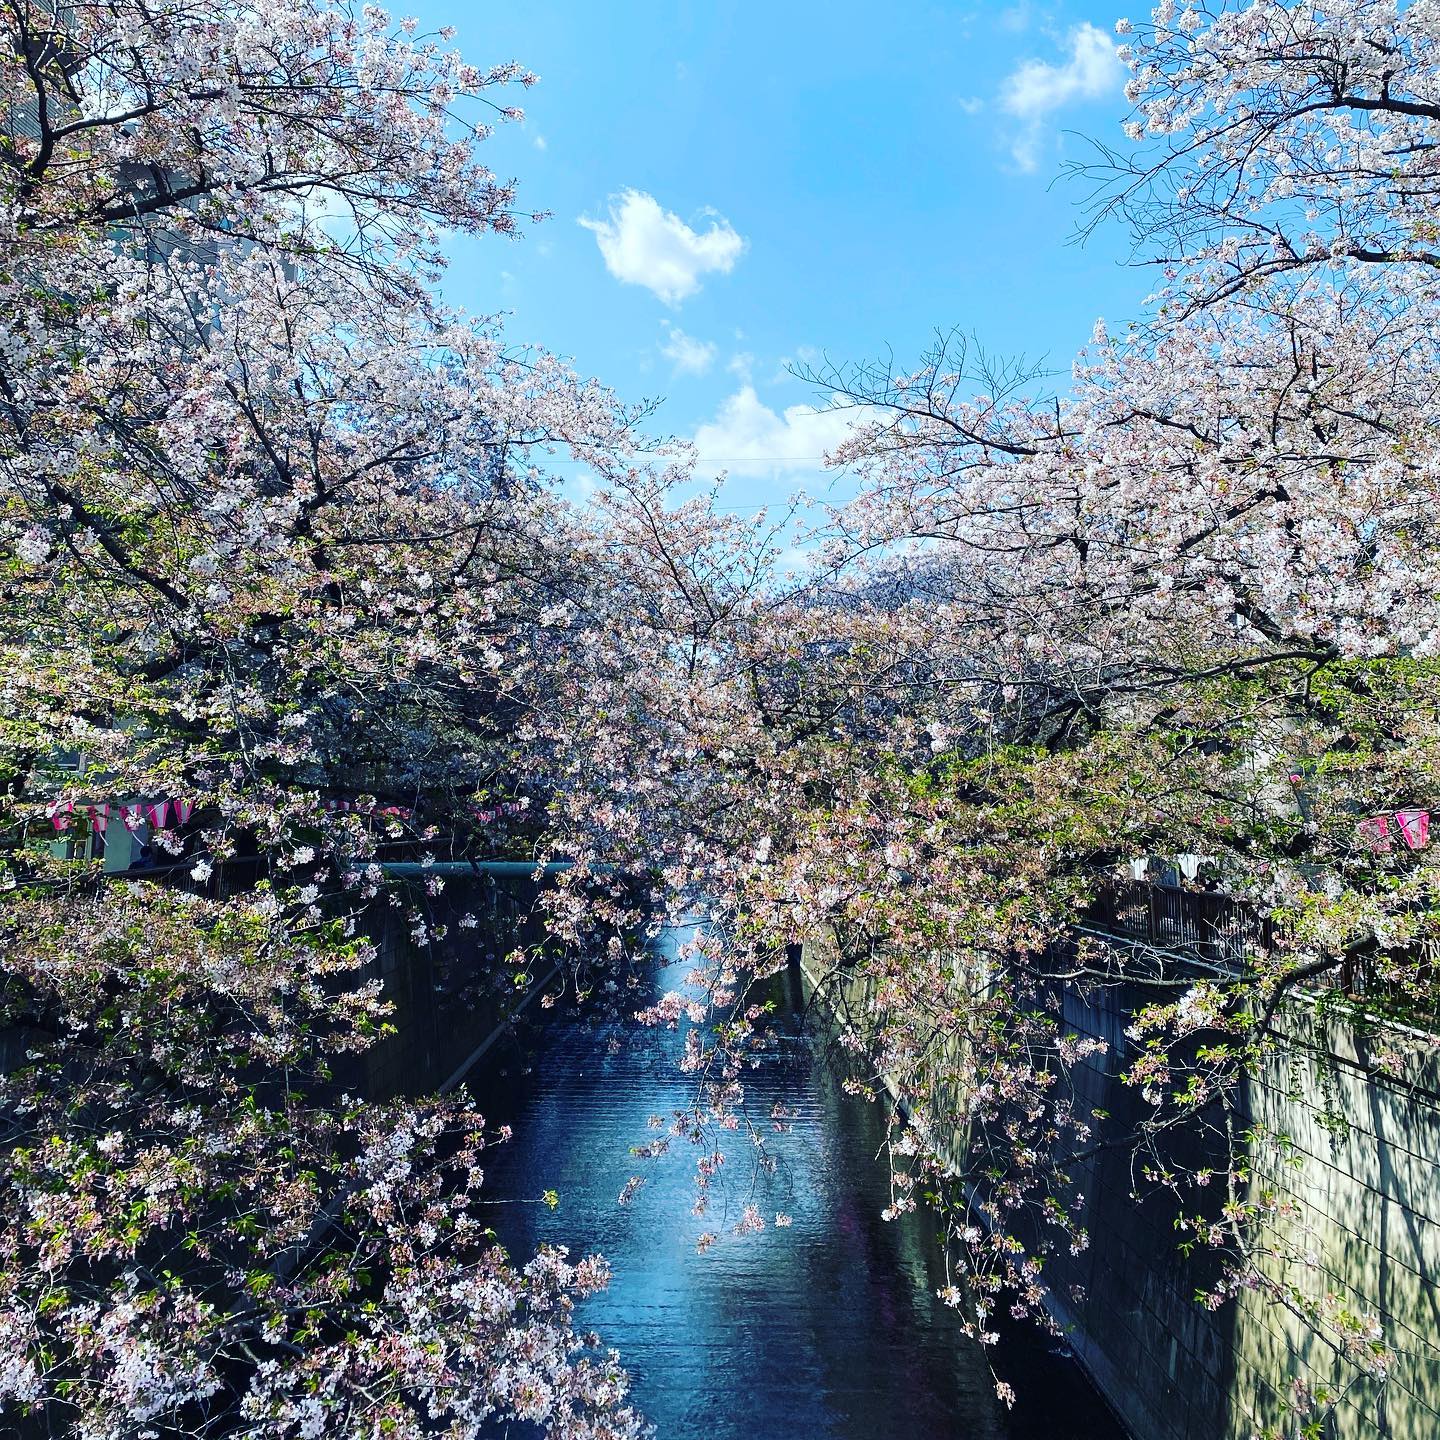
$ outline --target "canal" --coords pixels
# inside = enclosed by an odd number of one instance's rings
[[[512,1125],[514,1140],[491,1153],[488,1175],[495,1195],[535,1197],[555,1190],[559,1203],[498,1206],[490,1222],[519,1255],[544,1242],[604,1252],[615,1272],[610,1290],[583,1304],[578,1321],[618,1350],[633,1379],[633,1401],[669,1440],[1061,1440],[1120,1440],[1122,1433],[1072,1361],[1045,1338],[1027,1330],[1005,1337],[991,1361],[1020,1397],[1010,1412],[997,1401],[987,1361],[935,1294],[944,1277],[931,1226],[920,1215],[885,1222],[886,1175],[876,1156],[882,1134],[874,1108],[845,1095],[802,1024],[794,995],[784,1013],[780,1051],[746,1081],[747,1103],[763,1117],[778,1100],[796,1112],[792,1131],[773,1140],[778,1169],[752,1192],[751,1141],[727,1134],[727,1161],[705,1217],[692,1215],[695,1150],[682,1138],[661,1159],[637,1159],[629,1150],[656,1138],[651,1116],[671,1117],[689,1101],[689,1085],[675,1063],[681,1040],[674,1032],[556,1012],[495,1045],[467,1082],[492,1122]],[[674,962],[682,932],[662,936],[656,990],[679,989],[685,967]],[[767,1223],[762,1233],[733,1234],[743,1205],[753,1197]],[[617,1198],[635,1174],[646,1181],[624,1205]],[[695,1241],[706,1230],[721,1237],[702,1255]],[[776,1211],[791,1217],[789,1226],[774,1225]]]

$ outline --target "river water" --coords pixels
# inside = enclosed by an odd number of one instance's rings
[[[705,1217],[692,1216],[694,1149],[682,1138],[660,1159],[639,1159],[628,1150],[656,1138],[648,1119],[685,1108],[690,1090],[675,1061],[681,1040],[674,1032],[554,1014],[495,1047],[467,1081],[492,1122],[512,1125],[515,1139],[491,1153],[487,1174],[495,1195],[537,1197],[554,1189],[560,1203],[500,1205],[490,1221],[518,1256],[542,1242],[601,1250],[615,1271],[609,1290],[582,1305],[577,1320],[618,1350],[633,1379],[633,1400],[666,1440],[1120,1440],[1122,1433],[1072,1361],[1032,1331],[1007,1336],[989,1359],[1020,1396],[1012,1412],[997,1402],[985,1355],[959,1333],[956,1317],[934,1295],[944,1280],[932,1225],[917,1215],[886,1223],[886,1167],[875,1158],[881,1134],[874,1107],[844,1095],[814,1042],[804,1034],[792,993],[779,1054],[745,1080],[748,1107],[763,1118],[779,1100],[797,1112],[792,1131],[772,1141],[779,1168],[752,1190],[752,1144],[741,1134],[726,1135],[727,1161]],[[683,931],[662,936],[656,989],[679,989],[685,967],[673,959]],[[753,1198],[768,1223],[759,1234],[732,1234],[744,1203]],[[624,1206],[617,1197],[636,1174],[646,1182]],[[696,1238],[707,1230],[721,1236],[705,1254],[697,1253]],[[776,1211],[792,1217],[789,1227],[775,1227]]]

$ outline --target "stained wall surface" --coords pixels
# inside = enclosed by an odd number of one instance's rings
[[[1324,1016],[1299,1003],[1275,1020],[1281,1039],[1238,1101],[1237,1132],[1256,1124],[1288,1138],[1284,1161],[1268,1146],[1247,1185],[1247,1199],[1270,1197],[1299,1214],[1271,1234],[1299,1259],[1269,1265],[1269,1274],[1311,1297],[1334,1295],[1354,1313],[1378,1315],[1394,1359],[1382,1384],[1338,1359],[1299,1316],[1261,1291],[1247,1291],[1212,1312],[1195,1299],[1218,1273],[1204,1254],[1180,1256],[1173,1203],[1143,1180],[1125,1143],[1101,1150],[1076,1171],[1091,1245],[1079,1256],[1052,1260],[1047,1272],[1055,1313],[1091,1376],[1138,1440],[1239,1440],[1295,1433],[1296,1417],[1286,1400],[1297,1375],[1343,1393],[1325,1440],[1440,1440],[1440,1057],[1434,1039],[1375,1022]],[[1119,988],[1065,996],[1065,1023],[1076,1033],[1104,1038],[1109,1048],[1074,1074],[1079,1108],[1104,1111],[1099,1138],[1121,1138],[1138,1117],[1139,1096],[1119,1079],[1134,1051],[1125,1031],[1142,995]],[[1179,1142],[1178,1159],[1195,1166],[1224,1162],[1219,1146],[1193,1136]],[[813,978],[835,959],[833,948],[816,947],[805,959]],[[1377,1059],[1408,1050],[1396,1073],[1378,1073]],[[958,1130],[948,1151],[960,1155],[965,1137]]]
[[[1354,1313],[1377,1315],[1395,1358],[1383,1385],[1337,1357],[1300,1316],[1262,1291],[1247,1291],[1213,1312],[1195,1301],[1217,1272],[1204,1256],[1180,1256],[1173,1204],[1148,1190],[1125,1145],[1096,1156],[1084,1169],[1082,1184],[1091,1247],[1079,1258],[1066,1257],[1050,1275],[1057,1315],[1071,1327],[1071,1343],[1124,1420],[1141,1440],[1234,1440],[1293,1433],[1297,1418],[1287,1402],[1297,1376],[1344,1394],[1326,1435],[1336,1440],[1427,1440],[1440,1436],[1440,1063],[1431,1041],[1420,1039],[1398,1077],[1375,1074],[1376,1050],[1405,1037],[1310,1013],[1298,1006],[1277,1020],[1284,1037],[1239,1100],[1236,1130],[1256,1125],[1286,1138],[1284,1153],[1267,1144],[1247,1188],[1247,1199],[1271,1196],[1295,1216],[1279,1222],[1269,1236],[1290,1259],[1269,1262],[1268,1274],[1314,1299],[1333,1294]],[[1066,1023],[1080,1033],[1104,1037],[1110,1048],[1078,1075],[1083,1101],[1108,1113],[1110,1133],[1123,1134],[1139,1099],[1120,1079],[1133,1043],[1124,1034],[1138,996],[1114,990],[1066,998]],[[1201,1165],[1224,1158],[1193,1139],[1184,1160]]]

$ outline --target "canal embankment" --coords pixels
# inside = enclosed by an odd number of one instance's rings
[[[1098,1143],[1075,1170],[1089,1245],[1080,1255],[1057,1254],[1046,1267],[1050,1310],[1091,1378],[1130,1432],[1143,1440],[1240,1440],[1293,1433],[1297,1422],[1295,1376],[1339,1399],[1323,1430],[1326,1440],[1427,1440],[1440,1434],[1440,1059],[1433,1037],[1356,1006],[1300,998],[1280,1008],[1262,1066],[1234,1098],[1234,1132],[1263,1131],[1272,1160],[1249,1168],[1242,1197],[1276,1218],[1259,1236],[1266,1273],[1280,1285],[1295,1285],[1294,1304],[1277,1303],[1274,1290],[1248,1288],[1215,1310],[1197,1303],[1197,1291],[1214,1283],[1215,1265],[1204,1253],[1180,1253],[1173,1200],[1163,1193],[1142,1194],[1127,1136],[1141,1119],[1142,1097],[1121,1079],[1132,1057],[1131,1020],[1149,996],[1132,985],[1063,990],[1065,1031],[1106,1043],[1071,1072],[1077,1103],[1099,1118]],[[1392,1353],[1383,1377],[1361,1375],[1306,1319],[1306,1306],[1317,1301],[1378,1322]],[[801,960],[808,992],[814,993],[836,958],[833,948],[811,946]],[[959,1161],[967,1143],[963,1124],[954,1118],[941,1140],[942,1153]],[[952,1097],[936,1096],[932,1117],[959,1114]],[[1186,1157],[1197,1169],[1207,1161],[1199,1151]],[[1223,1170],[1229,1160],[1218,1153],[1209,1158]]]

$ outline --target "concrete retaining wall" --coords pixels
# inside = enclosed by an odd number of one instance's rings
[[[1271,1263],[1269,1273],[1315,1297],[1330,1292],[1379,1317],[1396,1359],[1385,1382],[1359,1380],[1295,1313],[1258,1292],[1248,1292],[1213,1313],[1194,1303],[1194,1293],[1212,1277],[1202,1259],[1182,1259],[1176,1252],[1172,1209],[1156,1198],[1135,1204],[1129,1158],[1122,1148],[1086,1165],[1083,1183],[1092,1249],[1055,1269],[1050,1281],[1061,1298],[1073,1282],[1083,1286],[1085,1299],[1062,1305],[1077,1350],[1108,1397],[1142,1440],[1247,1440],[1253,1435],[1294,1433],[1284,1397],[1292,1376],[1302,1374],[1346,1393],[1326,1433],[1338,1440],[1429,1440],[1440,1435],[1440,1083],[1440,1056],[1427,1041],[1396,1078],[1377,1078],[1371,1065],[1384,1030],[1367,1036],[1339,1018],[1319,1019],[1298,1006],[1277,1021],[1287,1041],[1274,1049],[1241,1100],[1240,1125],[1257,1124],[1289,1138],[1288,1160],[1266,1152],[1249,1183],[1249,1199],[1267,1191],[1300,1205],[1301,1225],[1285,1221],[1271,1233],[1314,1263]],[[1133,1115],[1137,1097],[1117,1078],[1127,1062],[1126,1022],[1137,997],[1112,989],[1087,1001],[1067,996],[1066,1022],[1080,1032],[1105,1036],[1112,1049],[1080,1076],[1086,1100],[1110,1112],[1116,1133]]]
[[[429,931],[444,930],[443,938],[418,944],[402,911],[381,901],[372,912],[366,928],[379,949],[371,974],[383,982],[385,997],[395,1008],[389,1022],[395,1030],[361,1055],[346,1082],[369,1099],[433,1092],[459,1080],[458,1073],[507,1027],[549,977],[549,966],[529,968],[509,958],[518,945],[535,943],[542,937],[535,911],[542,883],[528,875],[486,874],[448,878],[441,896],[425,899]],[[467,915],[475,917],[475,926],[462,928],[458,922]]]
[[[1425,1039],[1397,1078],[1375,1076],[1372,1059],[1388,1035],[1297,1008],[1276,1020],[1285,1039],[1241,1098],[1237,1129],[1256,1123],[1290,1138],[1289,1161],[1263,1163],[1248,1182],[1250,1199],[1268,1190],[1303,1207],[1309,1230],[1283,1233],[1313,1257],[1314,1267],[1287,1265],[1282,1275],[1314,1295],[1328,1290],[1379,1316],[1396,1358],[1385,1383],[1355,1377],[1296,1314],[1253,1291],[1210,1312],[1194,1298],[1215,1276],[1214,1261],[1178,1254],[1174,1206],[1161,1194],[1138,1202],[1129,1146],[1102,1150],[1076,1170],[1092,1245],[1080,1256],[1054,1259],[1046,1270],[1056,1313],[1087,1370],[1138,1440],[1242,1440],[1299,1433],[1284,1400],[1292,1377],[1302,1373],[1345,1392],[1323,1440],[1440,1440],[1440,1052]],[[1139,1096],[1119,1080],[1133,1049],[1124,1032],[1141,995],[1119,988],[1064,997],[1065,1023],[1075,1032],[1105,1038],[1110,1050],[1075,1073],[1078,1107],[1108,1112],[1101,1136],[1122,1137],[1138,1116]],[[1180,1140],[1187,1164],[1223,1163],[1219,1138]],[[822,947],[804,957],[813,982],[835,957]],[[965,1140],[959,1131],[946,1149],[958,1158]]]

